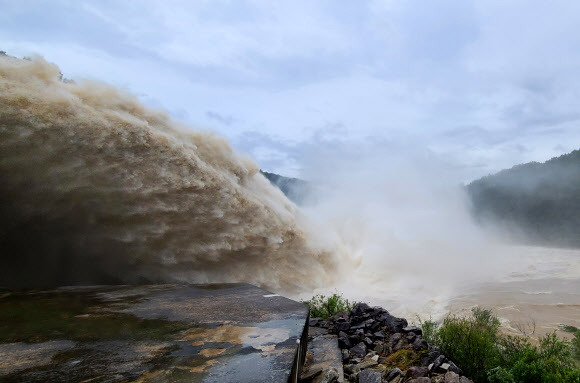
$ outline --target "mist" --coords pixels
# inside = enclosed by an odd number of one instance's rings
[[[346,252],[353,256],[357,265],[340,276],[339,283],[315,291],[325,294],[339,292],[350,300],[371,302],[412,318],[416,315],[439,317],[447,313],[454,298],[489,283],[511,281],[520,278],[542,278],[550,274],[540,265],[556,261],[557,257],[544,260],[526,247],[516,246],[513,238],[491,226],[481,226],[472,214],[473,206],[463,182],[462,166],[434,153],[419,142],[388,142],[372,143],[365,139],[343,146],[333,144],[314,149],[305,156],[304,178],[309,180],[310,191],[303,208],[306,215],[317,224],[319,230],[333,236]],[[552,266],[553,275],[566,274],[566,267]],[[575,255],[563,263],[570,265]]]

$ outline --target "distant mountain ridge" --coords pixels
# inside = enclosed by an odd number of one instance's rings
[[[526,241],[538,244],[572,247],[580,247],[580,150],[575,150],[570,153],[549,160],[543,163],[534,162],[518,165],[474,181],[466,187],[472,203],[472,212],[479,221],[486,224],[495,224],[518,231]]]
[[[292,201],[299,205],[303,203],[305,199],[310,186],[308,182],[297,178],[286,177],[273,173],[266,172],[262,170],[260,172],[275,186],[276,186]]]

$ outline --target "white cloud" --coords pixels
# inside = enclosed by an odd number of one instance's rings
[[[580,5],[573,2],[518,1],[514,2],[441,0],[436,2],[412,1],[311,2],[305,1],[158,1],[126,2],[111,1],[63,2],[1,2],[0,34],[4,37],[0,48],[18,56],[38,52],[61,67],[66,76],[101,79],[129,89],[151,105],[161,107],[198,128],[215,130],[231,139],[235,146],[254,155],[265,169],[298,175],[304,153],[298,146],[367,139],[407,141],[424,146],[462,166],[466,180],[524,161],[544,160],[580,146],[578,102],[580,97]],[[330,128],[338,128],[331,141],[320,138]]]

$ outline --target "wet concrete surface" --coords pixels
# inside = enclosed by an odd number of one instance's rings
[[[307,330],[308,308],[302,304],[247,284],[222,284],[218,285],[175,285],[70,287],[41,291],[20,291],[0,290],[0,381],[5,382],[128,382],[288,382],[295,371],[300,340]]]
[[[331,369],[336,371],[338,383],[344,382],[344,377],[342,357],[338,342],[338,336],[329,333],[325,329],[317,327],[310,327],[308,344],[307,348],[308,352],[308,362],[305,367],[302,378],[304,382],[317,383],[324,381],[326,372]]]

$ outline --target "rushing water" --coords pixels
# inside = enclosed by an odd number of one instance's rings
[[[134,97],[103,83],[61,81],[58,67],[41,59],[23,60],[2,56],[0,60],[0,219],[0,286],[39,286],[78,283],[132,283],[177,281],[198,282],[246,281],[280,291],[295,291],[329,283],[340,263],[332,246],[307,233],[308,225],[298,209],[264,178],[252,161],[234,153],[226,141],[210,133],[187,130],[175,123],[163,112],[147,108]]]

